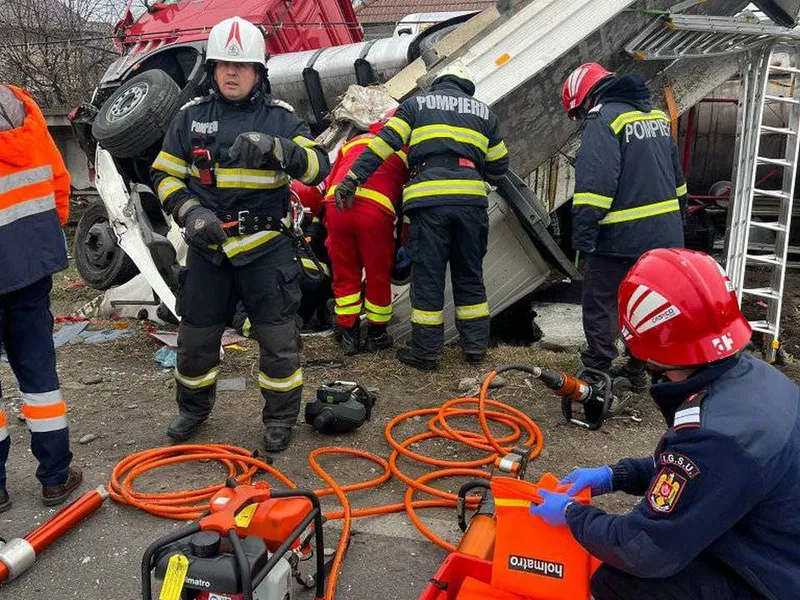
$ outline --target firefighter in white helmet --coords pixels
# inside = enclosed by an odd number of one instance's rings
[[[187,440],[208,417],[214,403],[220,357],[219,348],[222,334],[239,300],[244,304],[260,347],[259,383],[264,400],[265,450],[280,451],[288,446],[300,407],[303,378],[299,357],[300,339],[294,317],[300,301],[300,268],[295,260],[289,232],[289,177],[316,186],[331,169],[326,153],[312,139],[308,126],[294,115],[290,105],[270,97],[264,37],[254,24],[235,16],[212,27],[206,55],[211,91],[207,96],[193,100],[177,113],[152,168],[153,183],[165,208],[183,228],[190,247],[185,269],[180,275],[177,311],[181,317],[177,367],[175,373],[179,413],[170,424],[167,433],[175,441]]]

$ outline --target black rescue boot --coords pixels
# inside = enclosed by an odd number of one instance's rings
[[[410,347],[404,347],[398,349],[396,356],[401,363],[419,370],[426,371],[431,371],[435,370],[437,366],[437,362],[433,360],[425,359],[416,356]]]
[[[274,453],[283,451],[287,448],[291,440],[293,432],[293,428],[282,425],[267,425],[265,429],[264,438],[264,443],[265,451]]]
[[[630,391],[637,394],[642,394],[648,391],[651,384],[650,378],[644,369],[638,370],[631,370],[625,365],[623,366],[617,366],[610,369],[609,374],[613,380],[621,379],[626,380],[630,383]]]
[[[366,352],[374,353],[392,346],[393,344],[393,338],[387,333],[385,325],[380,325],[369,323],[368,328],[367,337],[365,347]]]
[[[185,413],[179,413],[169,424],[167,432],[168,437],[175,442],[182,442],[187,440],[192,437],[206,419],[192,416]]]
[[[474,365],[478,365],[484,362],[486,355],[485,353],[465,353],[465,358],[467,363]]]
[[[358,323],[351,328],[341,328],[341,337],[340,344],[346,356],[351,356],[357,354],[361,351],[360,326]]]

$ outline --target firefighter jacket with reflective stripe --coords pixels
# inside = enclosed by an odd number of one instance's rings
[[[6,122],[0,111],[0,294],[18,290],[67,267],[66,245],[60,226],[67,222],[70,190],[70,178],[59,150],[49,133],[42,113],[31,97],[22,90],[13,86],[4,86],[14,94],[4,94],[2,98],[10,103],[21,102],[25,113],[21,126],[16,127]]]
[[[151,173],[153,185],[166,210],[172,214],[188,199],[194,197],[204,206],[218,213],[237,213],[241,211],[280,219],[286,216],[289,208],[289,176],[310,185],[319,184],[331,170],[327,155],[312,138],[308,126],[294,115],[287,104],[259,95],[240,102],[230,102],[215,93],[189,103],[176,115],[164,140],[162,149],[152,166]],[[283,152],[283,163],[270,168],[255,169],[232,160],[227,153],[239,134],[252,131],[270,135],[277,139]],[[266,251],[264,247],[280,233],[273,231],[261,231],[252,235],[231,236],[220,250],[235,264],[245,264]]]
[[[573,248],[585,253],[634,258],[653,248],[682,247],[684,242],[681,204],[686,188],[668,118],[661,110],[642,111],[622,101],[614,101],[594,107],[587,117],[576,164],[576,183],[573,201]]]
[[[396,216],[397,210],[400,206],[404,185],[408,179],[407,154],[405,149],[401,149],[388,157],[367,180],[358,187],[355,194],[355,203],[371,203],[378,206],[392,217]],[[375,134],[368,133],[353,138],[341,147],[334,162],[331,173],[325,181],[326,190],[324,203],[328,205],[334,202],[336,186],[345,176],[353,164],[364,152],[375,137]]]
[[[574,537],[600,560],[639,577],[660,578],[676,575],[702,553],[713,555],[748,582],[762,597],[774,600],[797,598],[800,591],[800,391],[795,383],[774,368],[747,354],[704,368],[685,381],[661,383],[650,389],[669,426],[652,457],[624,460],[613,467],[614,489],[644,498],[628,515],[611,515],[596,507],[572,505],[567,509],[567,520]],[[726,345],[724,334],[713,344]]]
[[[362,182],[367,180],[380,164],[407,145],[409,149],[408,163],[412,178],[403,191],[403,207],[405,211],[425,206],[464,205],[488,206],[484,178],[490,181],[500,179],[508,168],[508,152],[500,134],[497,118],[486,105],[471,96],[472,84],[452,76],[446,76],[436,82],[429,91],[404,101],[393,116],[351,168],[351,172]],[[460,158],[462,165],[425,167],[425,160],[444,157]]]

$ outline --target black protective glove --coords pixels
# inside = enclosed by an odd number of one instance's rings
[[[359,181],[349,172],[336,187],[334,202],[338,210],[349,209],[353,203],[356,190],[359,185]]]
[[[214,244],[218,245],[224,243],[228,238],[222,226],[222,223],[211,210],[198,204],[195,204],[187,209],[182,218],[182,222],[185,229],[185,234],[188,242],[200,246],[206,246]]]
[[[279,140],[270,135],[258,132],[246,132],[238,135],[228,153],[231,159],[248,168],[256,169],[263,168],[281,168],[282,156],[282,149]]]

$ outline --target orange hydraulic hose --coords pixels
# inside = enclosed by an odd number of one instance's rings
[[[325,513],[327,520],[343,519],[343,528],[326,588],[325,600],[333,600],[337,583],[354,518],[376,516],[405,511],[411,521],[425,537],[449,552],[456,551],[454,545],[440,538],[427,528],[417,514],[418,509],[457,506],[457,496],[428,485],[432,481],[454,477],[489,478],[491,473],[482,469],[510,451],[513,444],[526,435],[522,445],[531,449],[531,460],[539,455],[544,445],[542,433],[537,424],[525,414],[503,403],[488,398],[488,387],[498,372],[492,371],[483,383],[478,398],[458,398],[447,401],[439,407],[414,410],[397,416],[388,422],[383,433],[392,450],[388,460],[366,451],[342,447],[324,447],[310,452],[309,462],[312,469],[329,487],[315,491],[318,496],[335,495],[343,510]],[[144,473],[162,467],[192,461],[214,461],[222,463],[228,469],[228,475],[241,484],[249,484],[259,471],[263,471],[288,488],[296,488],[294,481],[244,448],[214,444],[187,444],[152,449],[134,454],[122,460],[113,470],[109,490],[112,499],[162,517],[181,520],[197,519],[207,510],[209,501],[225,484],[219,484],[195,490],[147,494],[133,490],[133,482]],[[330,455],[348,455],[374,462],[383,472],[365,482],[341,485],[320,465],[319,458]],[[407,485],[402,503],[357,509],[351,509],[348,493],[374,488],[388,482],[393,476]],[[472,449],[490,453],[487,457],[462,461],[438,459],[410,450],[410,446],[436,437],[457,441]],[[401,441],[395,438],[394,429],[403,422],[420,416],[429,416],[428,431],[413,435]],[[397,461],[407,459],[438,468],[413,479],[401,471]],[[448,418],[477,416],[483,434],[455,428],[449,424]],[[503,425],[511,431],[497,439],[491,434],[489,422]],[[435,497],[428,500],[413,500],[417,491]],[[467,505],[473,509],[477,504],[478,497],[467,497]],[[476,408],[463,408],[473,404]]]

